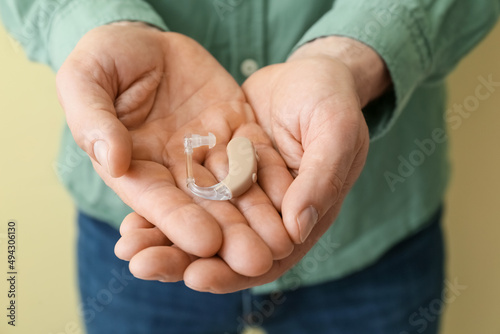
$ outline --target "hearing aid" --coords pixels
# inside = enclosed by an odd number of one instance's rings
[[[211,200],[228,200],[239,196],[245,193],[257,180],[257,163],[258,157],[255,149],[252,143],[248,138],[242,137],[234,137],[228,144],[226,149],[229,165],[229,170],[227,176],[219,183],[209,187],[203,187],[196,185],[193,173],[193,165],[192,161],[193,149],[203,146],[208,146],[210,150],[216,143],[216,136],[210,132],[207,136],[202,136],[195,134],[190,134],[184,137],[184,150],[186,157],[187,186],[194,195]]]

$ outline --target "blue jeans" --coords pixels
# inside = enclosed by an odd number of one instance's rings
[[[426,228],[395,246],[373,265],[341,279],[292,291],[278,292],[268,295],[253,295],[249,290],[223,295],[217,295],[192,291],[182,283],[162,283],[154,281],[144,281],[134,278],[128,270],[128,263],[116,258],[112,249],[120,234],[107,224],[80,213],[78,217],[79,232],[78,239],[78,271],[82,317],[89,334],[105,333],[134,334],[201,334],[216,333],[221,334],[238,333],[249,325],[262,327],[268,334],[301,334],[306,333],[331,334],[434,334],[438,332],[440,315],[446,302],[443,269],[443,238],[440,222],[441,210],[433,216]]]

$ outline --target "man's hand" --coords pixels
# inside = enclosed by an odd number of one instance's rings
[[[289,235],[297,245],[288,257],[275,261],[269,272],[257,277],[249,277],[235,272],[222,260],[216,257],[199,259],[191,263],[184,273],[184,282],[192,289],[217,293],[227,293],[271,282],[282,275],[302,258],[328,229],[339,213],[342,202],[361,172],[367,155],[369,139],[367,127],[361,109],[366,104],[383,93],[390,85],[389,74],[382,59],[370,48],[358,42],[343,37],[327,37],[307,44],[296,51],[286,63],[269,66],[258,71],[245,82],[243,89],[250,104],[254,110],[259,123],[271,137],[289,168],[297,176],[284,196],[282,207],[283,219]],[[129,220],[122,225],[122,234],[138,229],[154,238],[154,227],[144,222]],[[170,272],[165,267],[162,272]]]
[[[131,271],[139,278],[175,281],[183,278],[184,270],[199,257],[215,256],[233,271],[246,276],[260,275],[268,271],[274,259],[284,258],[291,253],[293,246],[282,223],[279,213],[283,196],[292,178],[279,154],[274,150],[268,137],[258,125],[241,89],[233,79],[203,47],[186,36],[170,32],[164,33],[140,23],[121,23],[97,28],[85,35],[57,74],[58,93],[70,128],[78,145],[88,153],[96,170],[103,179],[135,212],[126,218],[122,232],[123,237],[116,247],[117,256],[131,261]],[[183,137],[189,133],[205,134],[209,132],[216,134],[217,144],[212,150],[197,149],[194,154],[194,171],[197,184],[207,186],[217,183],[228,172],[225,145],[233,136],[247,136],[254,144],[260,157],[258,176],[259,180],[247,193],[229,202],[216,202],[192,197],[185,185],[186,179]]]
[[[390,84],[389,74],[382,59],[370,48],[354,40],[340,37],[327,37],[307,44],[297,50],[286,63],[269,66],[256,72],[244,83],[243,88],[248,101],[256,113],[257,121],[271,137],[289,168],[297,176],[284,196],[282,207],[283,221],[290,236],[297,245],[291,255],[284,259],[274,262],[273,268],[263,276],[251,278],[244,277],[231,270],[219,259],[214,258],[197,261],[188,268],[185,275],[186,284],[199,290],[223,293],[234,291],[273,281],[298,262],[311,248],[331,225],[339,213],[343,200],[360,174],[365,163],[369,141],[368,131],[361,108],[384,92]]]
[[[340,207],[345,195],[355,182],[361,171],[367,155],[369,139],[367,128],[361,109],[371,100],[379,95],[388,87],[389,77],[383,61],[373,50],[357,41],[341,37],[330,37],[316,40],[299,48],[285,63],[269,66],[257,72],[248,79],[242,87],[250,104],[255,111],[258,122],[272,138],[275,145],[296,178],[287,192],[282,207],[284,223],[294,243],[303,243],[311,232],[316,222],[334,207]]]

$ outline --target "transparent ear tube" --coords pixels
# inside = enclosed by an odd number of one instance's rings
[[[208,146],[210,150],[215,146],[216,140],[215,136],[211,132],[206,136],[202,136],[195,134],[185,136],[184,141],[184,151],[186,155],[187,186],[194,195],[207,199],[214,200],[227,200],[239,196],[248,190],[257,179],[257,156],[253,145],[249,139],[242,137],[237,137],[231,140],[227,146],[227,150],[229,165],[229,172],[225,179],[217,184],[209,187],[202,187],[197,185],[194,178],[192,157],[194,148],[204,146]]]

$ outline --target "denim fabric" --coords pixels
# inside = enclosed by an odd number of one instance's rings
[[[277,291],[268,295],[255,295],[249,290],[223,295],[196,292],[189,289],[182,283],[164,283],[140,280],[133,277],[128,270],[128,263],[117,259],[112,251],[120,233],[107,224],[94,219],[82,213],[78,215],[79,230],[78,243],[78,268],[83,320],[89,334],[111,333],[128,334],[206,334],[213,333],[226,334],[240,333],[245,327],[252,326],[263,328],[268,334],[301,334],[305,333],[338,334],[434,334],[438,332],[440,315],[447,300],[447,289],[444,285],[443,264],[444,260],[440,210],[432,218],[423,230],[399,243],[388,252],[376,263],[360,271],[338,280],[312,286],[299,288],[293,291]]]

